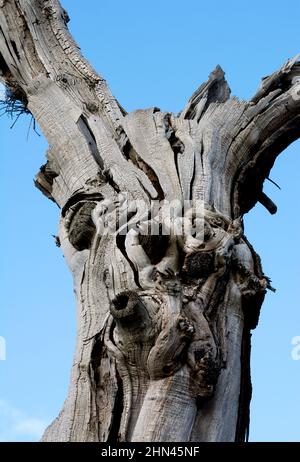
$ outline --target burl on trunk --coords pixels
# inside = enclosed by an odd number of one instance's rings
[[[105,82],[83,58],[67,29],[68,16],[57,0],[1,0],[0,5],[0,72],[11,99],[20,101],[39,124],[49,143],[46,163],[36,177],[36,186],[61,208],[59,241],[73,276],[78,305],[78,336],[68,398],[59,416],[46,431],[43,440],[49,441],[242,441],[247,437],[251,391],[250,368],[250,330],[256,326],[261,305],[271,281],[263,274],[260,260],[244,235],[243,216],[259,201],[273,214],[277,207],[263,192],[263,185],[278,154],[300,135],[299,64],[297,58],[286,63],[280,70],[263,80],[260,89],[249,102],[232,97],[221,68],[217,67],[206,82],[195,92],[182,112],[176,115],[153,108],[127,114],[111,94]]]

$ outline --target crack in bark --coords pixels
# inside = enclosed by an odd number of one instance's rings
[[[237,420],[236,429],[235,442],[248,442],[249,438],[250,414],[250,405],[252,394],[251,371],[250,365],[251,353],[251,337],[250,326],[245,323],[242,340],[241,357],[241,380],[239,402],[238,416]]]
[[[176,136],[176,132],[172,124],[172,118],[171,120],[172,115],[169,113],[167,113],[164,118],[165,130],[166,137],[174,154],[174,161],[178,179],[183,194],[183,191],[180,172],[180,170],[178,164],[178,156],[180,155],[184,155],[185,147],[182,141]]]
[[[118,248],[128,262],[132,270],[134,278],[135,284],[136,282],[137,287],[141,288],[139,280],[139,273],[134,264],[128,256],[127,251],[126,253],[125,242],[126,236],[118,234],[117,233],[116,240],[116,244]]]
[[[152,184],[157,193],[157,200],[163,200],[165,196],[164,192],[160,184],[158,177],[155,172],[139,155],[135,150],[132,145],[129,139],[123,130],[123,134],[126,136],[125,141],[121,147],[121,151],[123,155],[127,161],[131,161],[134,165],[145,173],[149,180]],[[145,191],[149,197],[151,197],[149,191]],[[144,185],[143,187],[144,191],[145,189]]]
[[[193,167],[193,171],[192,176],[190,181],[190,185],[189,200],[192,201],[193,197],[193,188],[195,180],[196,172],[196,157],[194,157]]]
[[[124,405],[124,401],[123,382],[117,370],[116,372],[117,384],[117,391],[115,399],[114,406],[112,413],[112,421],[109,433],[107,440],[108,443],[115,443],[119,441],[119,434],[121,423]]]
[[[101,172],[103,173],[104,169],[104,162],[98,149],[95,137],[91,129],[87,120],[84,116],[85,115],[81,115],[78,120],[77,123],[79,129],[81,133],[82,133],[86,140],[90,151],[97,164],[98,164]]]

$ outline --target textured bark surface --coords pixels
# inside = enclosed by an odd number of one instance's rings
[[[232,97],[222,69],[217,67],[206,82],[196,91],[180,114],[161,112],[157,107],[127,114],[111,94],[105,82],[83,58],[67,29],[68,16],[56,0],[0,0],[0,74],[10,93],[32,113],[49,142],[46,163],[36,177],[36,186],[61,208],[59,241],[73,276],[78,305],[78,335],[69,393],[60,415],[45,432],[44,441],[243,441],[247,436],[251,394],[250,365],[250,330],[256,326],[261,305],[270,283],[262,270],[260,260],[244,235],[243,216],[259,201],[273,214],[277,207],[263,192],[263,185],[277,156],[300,135],[300,65],[297,59],[288,62],[278,71],[263,80],[260,89],[249,102]]]

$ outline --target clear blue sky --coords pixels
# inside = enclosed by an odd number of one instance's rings
[[[258,86],[261,78],[275,70],[287,59],[300,52],[299,33],[300,4],[298,0],[290,0],[286,6],[280,1],[263,1],[241,2],[234,0],[207,2],[196,0],[153,0],[149,1],[87,0],[80,2],[65,0],[64,4],[71,17],[70,27],[85,54],[108,81],[113,92],[127,111],[156,105],[164,110],[179,111],[197,87],[218,63],[223,67],[234,95],[249,98]],[[1,139],[0,166],[1,227],[0,232],[1,250],[0,273],[1,299],[0,322],[0,336],[5,337],[7,345],[7,361],[0,361],[0,441],[33,441],[39,438],[43,429],[58,413],[66,396],[75,340],[75,305],[71,281],[62,256],[50,235],[56,233],[59,212],[56,206],[46,199],[33,186],[33,177],[43,162],[47,142],[31,132],[27,141],[29,118],[24,117],[10,130],[11,121],[3,116],[0,120]],[[269,293],[264,305],[259,326],[253,334],[252,374],[254,389],[250,435],[251,441],[300,441],[300,362],[291,359],[292,338],[300,335],[299,282],[299,266],[300,252],[298,243],[300,186],[299,182],[300,160],[300,141],[291,146],[278,160],[271,176],[282,188],[281,192],[269,183],[265,190],[279,206],[278,214],[272,217],[259,205],[246,218],[246,234],[261,256],[266,274],[272,278],[277,294]]]

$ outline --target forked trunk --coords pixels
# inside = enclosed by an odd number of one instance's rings
[[[247,438],[251,392],[250,367],[250,330],[257,325],[260,308],[270,281],[263,274],[259,258],[245,237],[242,217],[259,201],[273,214],[277,208],[261,189],[278,154],[300,135],[299,64],[295,59],[264,80],[258,93],[248,102],[232,97],[221,68],[217,67],[206,82],[194,94],[183,111],[177,115],[153,108],[126,114],[111,94],[106,84],[82,57],[66,27],[67,15],[56,0],[1,0],[0,5],[0,70],[12,100],[19,100],[32,113],[49,142],[46,163],[36,177],[36,186],[62,209],[58,239],[73,276],[78,305],[78,327],[77,344],[68,397],[60,415],[45,432],[44,441],[241,441]]]

